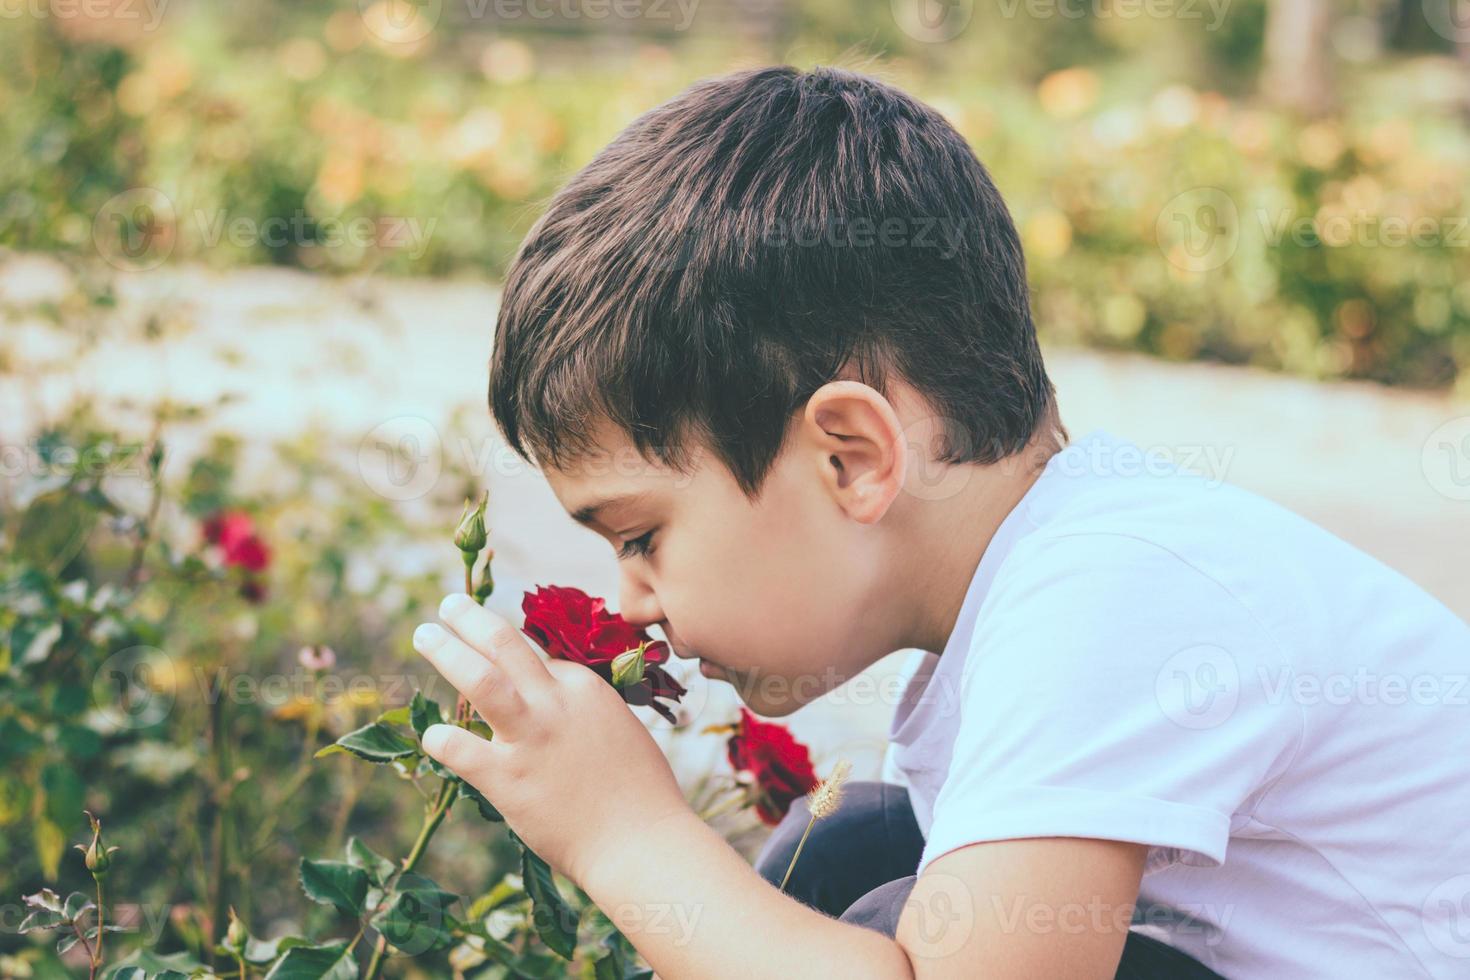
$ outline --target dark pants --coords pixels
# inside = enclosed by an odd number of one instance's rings
[[[803,903],[844,921],[894,936],[901,913],[913,887],[924,842],[904,787],[883,782],[857,781],[846,783],[838,811],[813,825],[785,891]],[[1187,955],[1151,937],[1132,930],[1126,941],[1116,980],[1222,980],[1216,974]],[[810,817],[804,800],[798,800],[764,845],[755,865],[758,871],[769,882],[780,884]]]

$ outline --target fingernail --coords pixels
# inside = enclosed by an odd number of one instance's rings
[[[432,756],[438,756],[446,744],[450,734],[449,730],[451,726],[443,724],[436,724],[428,727],[421,738],[421,744],[425,751]]]
[[[413,636],[413,645],[418,652],[427,654],[433,652],[443,645],[447,637],[446,631],[435,623],[423,623],[417,627]]]
[[[445,597],[439,609],[439,615],[446,620],[451,620],[460,615],[475,605],[473,600],[467,593],[454,593]]]

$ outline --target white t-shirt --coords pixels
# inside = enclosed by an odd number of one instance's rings
[[[891,726],[884,778],[906,784],[926,843],[918,870],[947,852],[974,842],[1045,836],[1115,839],[1150,844],[1136,925],[1229,978],[1470,978],[1470,627],[1403,576],[1290,511],[1240,489],[1175,470],[1131,444],[1097,431],[1059,453],[999,529],[980,561],[943,654],[921,653]]]

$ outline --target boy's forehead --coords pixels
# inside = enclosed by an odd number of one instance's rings
[[[598,439],[594,448],[562,461],[561,466],[544,465],[542,472],[553,492],[567,512],[584,524],[594,517],[600,506],[620,505],[624,506],[650,500],[680,476],[675,470],[657,461],[645,458],[627,437],[607,436]]]

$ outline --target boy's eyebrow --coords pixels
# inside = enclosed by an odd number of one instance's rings
[[[574,520],[581,524],[589,526],[597,520],[600,513],[605,510],[627,504],[641,502],[650,495],[650,491],[641,491],[622,494],[607,498],[574,511],[571,515]]]

